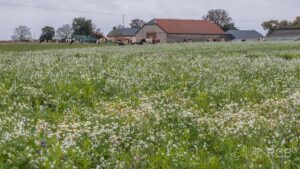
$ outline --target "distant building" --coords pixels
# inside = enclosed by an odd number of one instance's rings
[[[141,29],[139,28],[123,28],[117,29],[115,26],[112,31],[107,35],[107,39],[113,42],[117,42],[130,43],[135,43],[136,41],[136,33]]]
[[[227,41],[259,41],[265,38],[262,34],[254,30],[230,30],[226,32],[225,31],[224,39]]]
[[[151,40],[154,42],[170,43],[189,42],[198,42],[211,41],[215,40],[215,41],[219,40],[220,36],[224,34],[223,30],[218,26],[214,23],[210,21],[198,20],[191,20],[169,19],[153,19],[147,23],[137,32],[136,37],[137,41],[141,42],[147,40],[147,41]]]
[[[73,35],[72,38],[76,41],[82,43],[95,43],[98,41],[96,39],[90,36],[80,35]]]
[[[60,37],[56,36],[57,37],[52,37],[52,41],[56,41],[57,43],[60,42],[64,42],[65,38]]]
[[[300,40],[300,28],[296,29],[284,29],[276,30],[268,36],[267,35],[267,40],[272,41],[281,41],[285,40],[290,41],[295,41]]]

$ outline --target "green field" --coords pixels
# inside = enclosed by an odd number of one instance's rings
[[[0,46],[0,169],[63,168],[89,169],[114,168],[135,169],[148,168],[175,169],[239,169],[266,168],[279,169],[300,168],[300,43],[197,43],[193,44],[183,44],[128,46],[123,47],[113,46],[100,47],[96,46],[70,46],[22,45]]]
[[[0,52],[20,52],[29,51],[46,50],[50,50],[54,49],[55,50],[62,49],[81,48],[95,47],[99,47],[102,45],[92,44],[79,44],[77,43],[70,45],[67,43],[44,43],[40,44],[36,42],[34,43],[0,43]]]

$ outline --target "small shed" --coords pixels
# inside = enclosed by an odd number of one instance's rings
[[[267,40],[270,41],[299,41],[300,39],[300,28],[297,28],[293,29],[284,29],[276,30],[268,36],[267,35]]]
[[[98,41],[96,39],[90,36],[80,35],[73,35],[72,38],[76,41],[80,42],[81,43],[95,43]]]
[[[52,41],[54,41],[58,43],[60,42],[64,42],[65,40],[65,38],[56,36],[54,37],[52,37]]]
[[[225,31],[224,39],[227,41],[259,41],[265,38],[262,34],[254,30],[230,30],[226,32]]]
[[[112,31],[107,35],[107,39],[113,42],[119,42],[117,41],[124,43],[135,43],[136,41],[136,33],[141,29],[139,28],[118,28],[114,27]]]

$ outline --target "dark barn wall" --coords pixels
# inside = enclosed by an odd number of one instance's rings
[[[178,42],[176,43],[184,42],[185,39],[187,41],[191,39],[194,42],[205,42],[209,40],[210,39],[218,39],[222,36],[220,35],[208,35],[192,34],[168,34],[167,37],[167,42],[170,43],[174,43]]]
[[[229,34],[225,34],[220,37],[222,38],[226,41],[231,41],[235,39],[235,37],[233,35]]]

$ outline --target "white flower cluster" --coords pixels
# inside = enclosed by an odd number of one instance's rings
[[[295,58],[288,60],[281,56],[290,53],[295,57],[300,54],[299,44],[264,43],[260,44],[220,44],[182,44],[119,48],[115,47],[37,51],[20,53],[14,52],[0,52],[0,167],[9,168],[132,168],[246,168],[250,166],[260,166],[264,168],[278,168],[284,164],[285,168],[294,168],[299,161],[300,109],[300,59]],[[272,159],[272,165],[266,155],[258,160],[249,149],[258,148],[270,147],[289,148],[293,150],[291,158],[282,163],[282,159]]]

